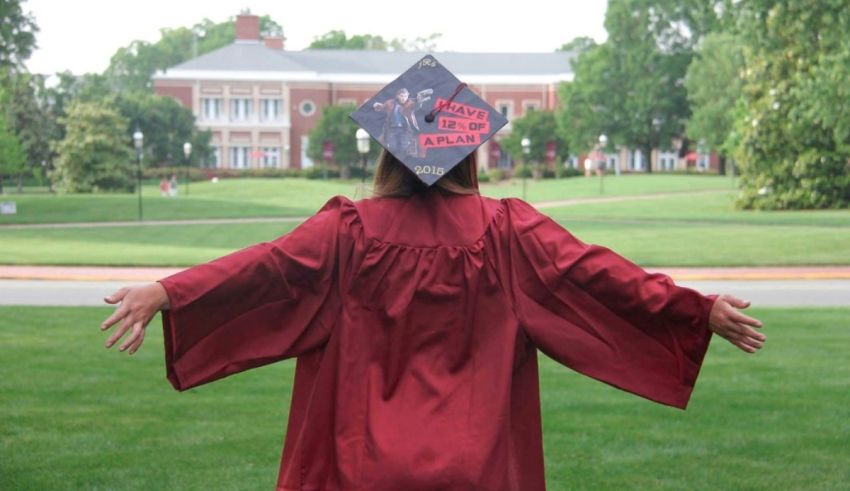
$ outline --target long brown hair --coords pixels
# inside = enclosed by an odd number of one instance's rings
[[[426,191],[428,187],[419,178],[394,156],[383,149],[377,160],[377,166],[374,180],[373,195],[377,197],[403,197]],[[478,194],[477,167],[476,152],[472,152],[431,186],[447,193],[454,194]]]

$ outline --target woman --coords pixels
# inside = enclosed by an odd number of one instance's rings
[[[353,202],[337,196],[294,231],[269,243],[258,244],[145,286],[121,289],[105,301],[121,305],[101,326],[121,325],[105,344],[108,348],[129,332],[119,348],[134,353],[142,345],[146,325],[159,309],[163,312],[168,378],[177,390],[184,390],[246,369],[298,356],[288,428],[277,490],[469,490],[540,490],[545,489],[538,390],[537,350],[581,373],[654,401],[685,409],[713,331],[749,354],[764,346],[760,322],[736,311],[749,304],[728,295],[706,297],[695,291],[675,286],[667,276],[650,274],[606,248],[585,244],[524,202],[514,199],[494,200],[478,195],[474,152],[429,188],[390,154],[381,155],[375,181],[375,198]]]

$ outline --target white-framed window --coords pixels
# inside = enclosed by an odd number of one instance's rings
[[[307,155],[307,151],[309,144],[309,135],[301,135],[301,146],[300,150],[301,162],[301,168],[305,169],[313,167],[314,163]]]
[[[698,155],[697,167],[702,170],[708,170],[710,167],[710,154],[703,153]]]
[[[677,153],[667,151],[669,152],[660,152],[659,155],[659,165],[658,163],[659,170],[667,171],[671,171],[675,169],[676,162],[678,157]]]
[[[579,169],[579,159],[577,155],[570,155],[567,160],[566,165],[567,163],[566,167],[574,169]]]
[[[340,105],[357,105],[357,100],[354,98],[339,98],[337,102],[339,106]]]
[[[631,152],[629,163],[629,170],[640,170],[644,169],[644,165],[645,161],[643,154],[640,150],[636,150]]]
[[[274,98],[276,99],[261,99],[260,103],[261,105],[260,112],[261,120],[266,121],[277,121],[281,119],[282,115],[283,101],[280,99]]]
[[[619,156],[615,154],[606,154],[606,168],[607,170],[611,170],[617,168],[619,164]]]
[[[219,98],[205,98],[201,98],[201,118],[204,120],[217,120],[222,117],[223,107],[223,99]]]
[[[505,117],[509,119],[513,118],[513,109],[514,105],[513,101],[501,100],[496,102],[496,107],[499,112]]]
[[[251,117],[253,100],[246,98],[235,98],[230,100],[230,121],[246,121]]]
[[[316,107],[315,103],[311,100],[303,100],[299,105],[299,111],[302,116],[309,117],[316,113]]]
[[[204,163],[205,167],[219,168],[221,165],[221,147],[217,146],[211,146],[211,151],[207,158],[206,162]]]
[[[280,147],[262,147],[262,167],[269,168],[275,168],[280,167]]]
[[[530,100],[523,100],[523,109],[525,115],[536,110],[539,110],[541,105],[539,100],[532,99]]]
[[[246,146],[230,146],[230,168],[239,169],[244,169],[250,167],[250,147]]]

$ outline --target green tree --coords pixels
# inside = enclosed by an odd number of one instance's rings
[[[595,40],[592,38],[584,36],[580,36],[564,44],[555,51],[562,51],[574,53],[578,56],[598,46]]]
[[[39,30],[31,14],[23,12],[20,0],[3,0],[0,4],[0,70],[15,69],[21,68],[36,46],[36,34]]]
[[[390,51],[433,51],[441,34],[435,33],[425,37],[418,37],[411,40],[404,38],[394,38],[388,41],[379,35],[363,34],[348,36],[344,30],[332,30],[315,38],[307,48],[317,50],[327,49],[342,50],[367,50]]]
[[[183,146],[187,141],[193,144],[192,161],[203,161],[209,154],[209,132],[198,132],[195,127],[195,120],[192,112],[171,98],[138,92],[136,93],[122,94],[115,99],[115,107],[122,116],[128,120],[130,129],[140,128],[145,136],[145,149],[144,158],[146,163],[158,165],[171,165],[184,163]]]
[[[725,174],[725,162],[732,149],[733,144],[730,138],[735,116],[735,107],[742,95],[742,74],[745,67],[740,39],[732,34],[724,32],[712,33],[704,38],[698,50],[697,55],[688,68],[685,85],[692,112],[687,128],[687,134],[691,139],[704,141],[708,148],[720,154],[720,174]]]
[[[0,117],[0,194],[4,194],[3,184],[4,182],[4,175],[14,175],[18,173],[23,169],[25,161],[25,155],[20,143],[16,137],[7,127],[5,118]]]
[[[359,161],[360,155],[357,150],[355,133],[359,127],[348,115],[355,110],[355,105],[334,105],[323,107],[320,119],[310,133],[307,154],[310,158],[327,166],[334,164],[339,165],[342,174],[347,176],[349,167]],[[334,151],[333,162],[324,158],[324,142],[329,142],[333,145]],[[374,161],[378,154],[380,145],[373,141],[370,147],[369,159]]]
[[[119,48],[110,60],[110,65],[103,74],[116,91],[151,91],[151,78],[156,71],[165,69],[190,59],[230,44],[235,41],[235,19],[231,18],[225,22],[215,23],[207,19],[191,27],[183,27],[172,29],[161,29],[159,40],[153,43],[135,40],[126,47]],[[260,16],[260,27],[262,32],[282,32],[282,27],[268,16]]]
[[[739,24],[741,36],[745,46],[746,69],[744,78],[742,111],[735,125],[739,143],[736,154],[741,170],[741,191],[738,204],[744,208],[779,209],[850,207],[850,111],[846,103],[850,96],[847,81],[850,77],[850,41],[846,34],[850,29],[850,10],[843,0],[769,2],[765,0],[752,0],[741,5]]]
[[[136,183],[131,151],[129,147],[130,135],[127,120],[105,102],[84,102],[74,101],[68,108],[68,113],[62,122],[66,130],[65,137],[55,146],[58,157],[55,170],[50,174],[58,190],[68,192],[132,191]]]
[[[529,157],[531,162],[543,163],[546,159],[546,144],[552,141],[555,145],[556,153],[555,161],[560,162],[569,155],[567,141],[560,136],[555,115],[552,111],[536,110],[528,113],[522,117],[512,121],[512,129],[510,134],[502,140],[502,146],[511,154],[517,156],[523,155],[521,142],[526,136],[531,142]]]

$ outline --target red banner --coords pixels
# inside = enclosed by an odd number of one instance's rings
[[[455,102],[448,103],[445,99],[439,98],[435,101],[436,107],[442,107],[442,111],[444,111],[463,118],[486,122],[489,122],[489,115],[487,111],[471,106]]]
[[[489,122],[485,121],[477,121],[453,117],[438,117],[437,126],[439,130],[454,132],[468,132],[489,133]]]
[[[448,133],[444,134],[419,134],[420,146],[422,149],[437,148],[478,145],[480,142],[480,133]]]

